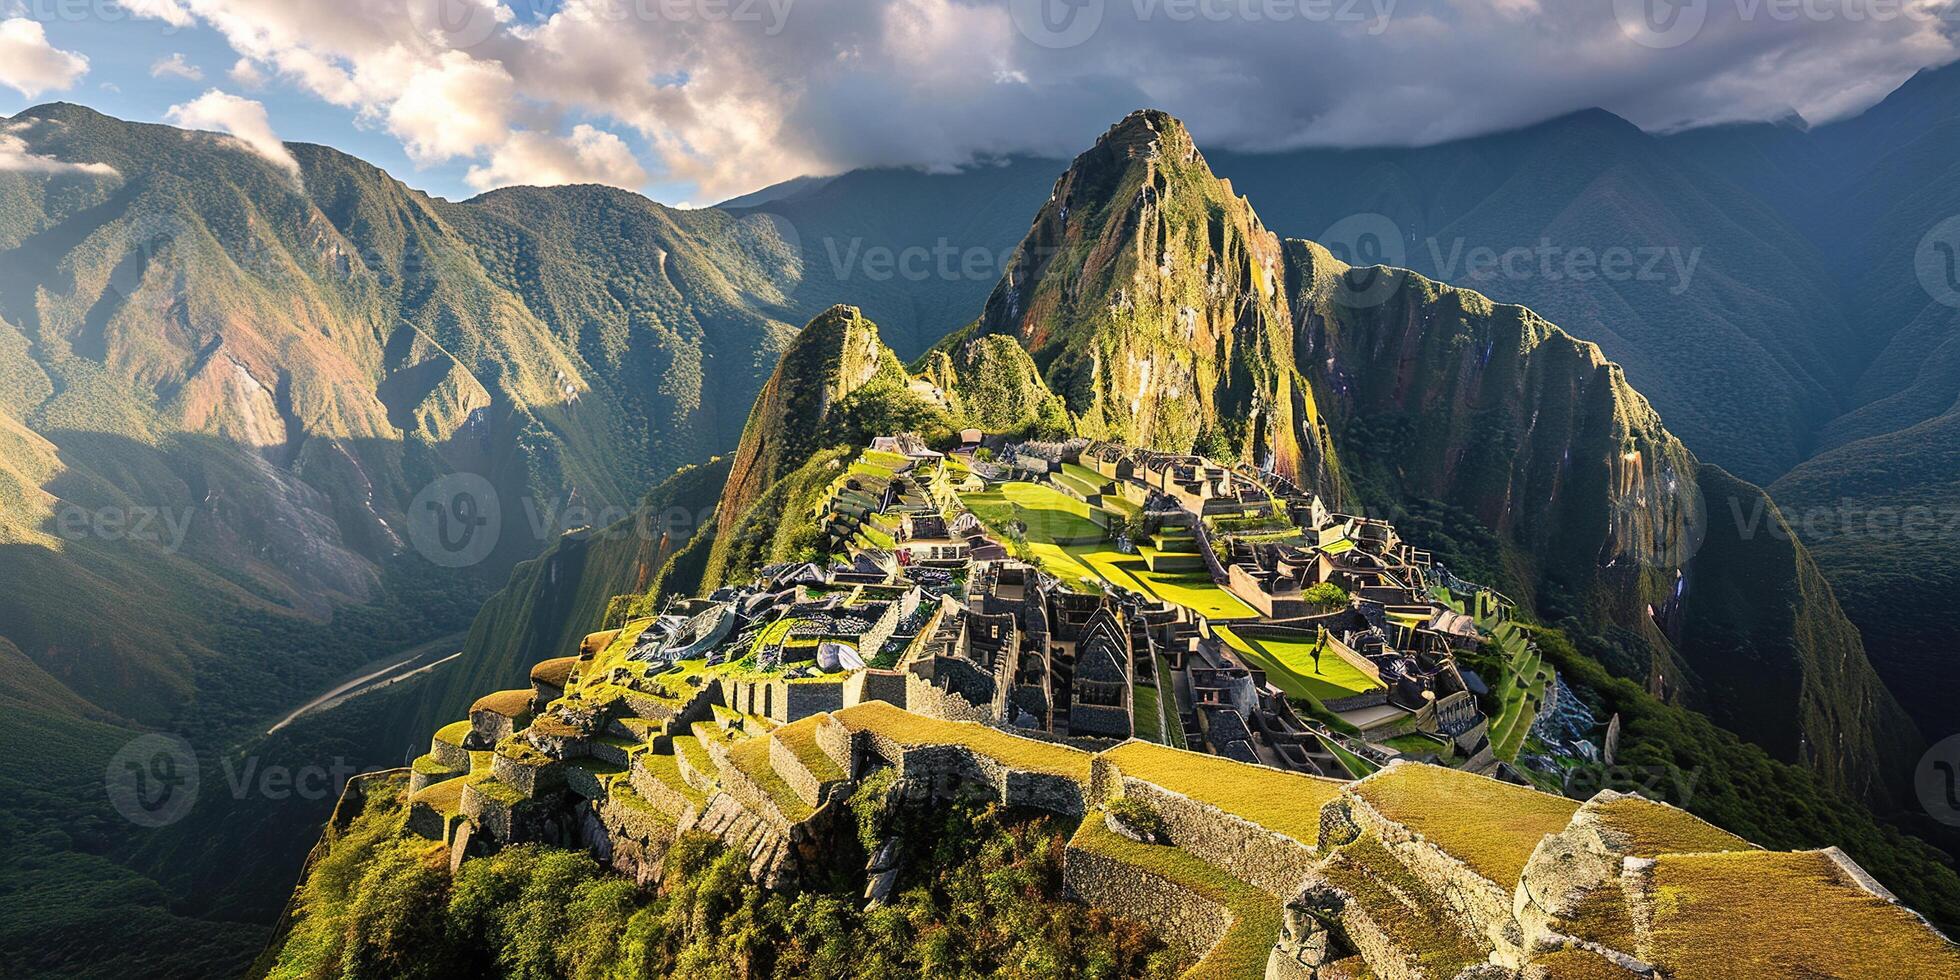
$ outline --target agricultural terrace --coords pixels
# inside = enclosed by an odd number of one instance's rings
[[[1169,603],[1187,608],[1211,620],[1248,620],[1257,618],[1257,612],[1214,582],[1207,573],[1166,572],[1152,571],[1144,559],[1107,548],[1077,548],[1064,549],[1067,559],[1096,579]]]
[[[1338,796],[1345,783],[1132,740],[1100,754],[1098,758],[1112,764],[1125,775],[1149,782],[1288,836],[1310,847],[1317,846],[1321,806]]]
[[[1928,977],[1960,975],[1960,953],[1947,943],[1928,943],[1925,925],[1911,912],[1857,887],[1847,887],[1847,873],[1823,851],[1776,853],[1743,851],[1727,853],[1659,856],[1650,874],[1656,899],[1652,929],[1653,961],[1670,976],[1686,980],[1760,976],[1863,976]]]
[[[908,748],[958,744],[991,758],[1012,769],[1066,777],[1088,785],[1092,754],[1071,747],[1015,736],[977,723],[939,720],[911,713],[882,701],[867,701],[831,714],[853,732],[871,730]]]
[[[1564,830],[1580,806],[1577,802],[1455,769],[1417,764],[1393,765],[1349,788],[1388,818],[1416,831],[1487,879],[1500,884],[1516,883],[1533,851],[1544,836]]]
[[[1027,540],[1061,544],[1089,544],[1105,540],[1108,536],[1107,529],[1090,518],[1091,506],[1046,485],[1023,482],[1006,482],[993,489],[961,495],[962,501],[984,524],[1003,532],[1017,522],[1024,527]]]
[[[1267,673],[1269,680],[1290,696],[1314,702],[1350,697],[1382,688],[1379,681],[1363,672],[1333,651],[1322,649],[1322,641],[1299,641],[1267,639],[1244,636],[1224,625],[1215,629],[1221,639]],[[1321,650],[1317,664],[1315,659],[1316,650]]]
[[[1180,976],[1185,980],[1222,980],[1264,976],[1274,940],[1283,925],[1283,913],[1277,898],[1176,847],[1139,844],[1108,829],[1102,811],[1092,811],[1081,823],[1068,845],[1072,849],[1094,854],[1146,872],[1225,908],[1232,921],[1226,932],[1197,964]]]

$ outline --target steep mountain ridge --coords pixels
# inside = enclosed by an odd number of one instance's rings
[[[1660,695],[1686,703],[1787,761],[1802,761],[1851,794],[1875,801],[1891,799],[1922,743],[1917,731],[1866,660],[1862,642],[1791,527],[1762,490],[1695,459],[1598,346],[1578,340],[1530,312],[1403,271],[1376,269],[1369,274],[1398,280],[1377,302],[1354,304],[1353,269],[1313,243],[1289,241],[1289,285],[1301,314],[1300,356],[1329,395],[1324,402],[1361,498],[1400,515],[1437,502],[1489,529],[1495,545],[1444,555],[1496,580],[1548,619],[1571,621],[1603,659]]]
[[[1059,178],[971,333],[1014,335],[1039,366],[1049,388],[1060,395],[1081,434],[1181,452],[1201,443],[1220,456],[1257,461],[1334,497],[1340,497],[1340,474],[1310,388],[1291,364],[1291,316],[1280,288],[1280,240],[1262,226],[1248,203],[1213,175],[1183,125],[1160,111],[1138,111],[1117,124]]]

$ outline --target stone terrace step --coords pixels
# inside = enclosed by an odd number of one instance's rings
[[[1280,900],[1177,847],[1139,844],[1108,829],[1102,811],[1091,810],[1069,842],[1064,865],[1064,882],[1071,896],[1099,908],[1116,909],[1157,929],[1167,941],[1201,958],[1184,976],[1230,980],[1264,980],[1283,921]]]
[[[681,818],[690,812],[698,813],[706,803],[708,794],[687,781],[682,771],[679,757],[672,754],[657,754],[648,752],[637,754],[630,768],[630,783],[640,796]]]
[[[688,785],[703,793],[713,792],[717,787],[717,767],[699,738],[692,735],[677,735],[672,738],[673,752],[679,774]]]
[[[1340,919],[1351,941],[1386,980],[1440,980],[1456,976],[1464,967],[1486,961],[1493,949],[1488,943],[1449,919],[1443,898],[1373,837],[1364,837],[1339,849],[1322,867],[1325,882],[1348,897]]]

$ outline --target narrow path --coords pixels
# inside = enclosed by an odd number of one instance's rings
[[[452,649],[466,638],[466,633],[458,632],[423,643],[405,652],[399,661],[337,685],[293,711],[267,730],[266,735],[273,734],[305,715],[330,708],[361,694],[429,671],[460,656],[460,651],[451,652],[431,662],[429,657],[446,649]]]

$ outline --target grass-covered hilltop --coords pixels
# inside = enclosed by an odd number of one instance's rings
[[[953,402],[888,361],[853,311],[837,310],[806,332],[823,357],[793,348],[783,367],[842,383],[772,424],[762,402],[739,459],[798,487],[751,498],[791,534],[709,558],[718,580],[700,598],[671,598],[531,668],[528,686],[483,695],[407,769],[366,775],[351,786],[312,859],[278,939],[256,965],[264,976],[931,976],[1293,978],[1862,976],[1878,955],[1892,977],[1943,977],[1960,970],[1960,951],[1839,847],[1769,851],[1668,803],[1607,789],[1568,799],[1575,771],[1642,740],[1601,733],[1588,715],[1601,692],[1561,684],[1562,640],[1517,621],[1508,599],[1457,578],[1387,524],[1342,514],[1275,473],[1080,437],[1050,442],[974,429],[874,436],[790,468],[753,445],[798,420],[804,450],[879,413],[839,409],[878,386],[907,406]]]

